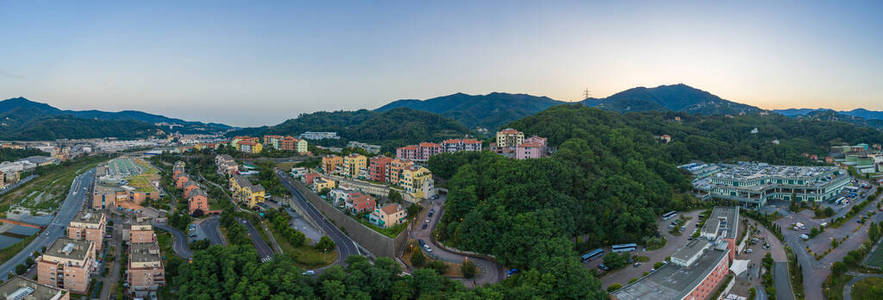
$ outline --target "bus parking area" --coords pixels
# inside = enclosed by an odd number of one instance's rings
[[[658,231],[666,241],[664,246],[655,250],[647,250],[635,244],[633,248],[628,244],[621,244],[624,250],[616,249],[622,253],[629,253],[634,257],[647,257],[645,263],[634,260],[626,266],[615,270],[605,271],[600,268],[604,255],[615,251],[612,246],[600,248],[600,254],[596,248],[581,255],[593,256],[588,260],[584,260],[584,267],[597,270],[603,274],[600,278],[604,289],[615,283],[626,285],[632,278],[639,278],[651,272],[655,263],[662,262],[689,241],[694,230],[698,230],[699,216],[704,210],[695,210],[688,212],[678,212],[676,216],[667,219],[660,216],[657,222]],[[675,225],[685,229],[678,236],[671,233],[672,222],[679,219],[683,215],[688,221]],[[631,252],[624,249],[631,249]]]

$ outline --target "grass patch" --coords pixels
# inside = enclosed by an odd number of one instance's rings
[[[41,175],[40,176],[21,186],[1,196],[0,197],[0,211],[7,211],[10,206],[19,202],[26,208],[51,210],[56,208],[66,196],[75,177],[84,171],[92,168],[109,158],[105,157],[91,157],[84,159],[80,159],[53,166],[40,167],[34,172]],[[39,201],[34,201],[36,197],[42,193],[45,197]],[[21,176],[26,177],[29,173],[26,173]]]
[[[406,223],[398,224],[394,226],[386,228],[381,228],[373,224],[361,217],[356,217],[359,222],[375,231],[380,233],[388,237],[392,238],[396,238],[398,234],[405,230],[407,226],[407,221]]]
[[[308,269],[321,267],[332,264],[337,259],[337,251],[333,250],[326,254],[314,249],[307,245],[299,247],[295,247],[285,239],[281,238],[281,234],[276,232],[273,228],[273,226],[268,226],[269,229],[282,250],[284,255],[291,257],[295,262],[298,267]],[[263,230],[259,230],[259,232],[264,232]]]
[[[883,245],[878,244],[875,250],[868,255],[867,262],[866,264],[871,267],[882,268],[883,268]]]
[[[851,295],[853,299],[883,299],[883,278],[872,277],[860,280],[854,285],[851,291]]]

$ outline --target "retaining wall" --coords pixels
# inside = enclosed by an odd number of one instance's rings
[[[375,231],[360,223],[355,219],[336,209],[309,189],[302,183],[292,179],[293,186],[317,209],[336,226],[342,229],[350,238],[369,251],[375,256],[381,256],[395,258],[401,254],[402,245],[407,241],[407,230],[403,230],[396,238],[392,238]]]

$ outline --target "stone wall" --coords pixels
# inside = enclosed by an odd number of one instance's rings
[[[407,241],[407,230],[403,231],[394,239],[375,231],[360,223],[355,219],[336,209],[309,189],[302,183],[298,181],[292,181],[295,188],[315,207],[327,218],[340,228],[344,233],[361,246],[369,251],[375,256],[380,257],[380,256],[394,258],[398,256],[404,248],[402,245]]]

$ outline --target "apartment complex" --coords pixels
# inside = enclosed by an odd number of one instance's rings
[[[188,199],[188,210],[190,215],[194,215],[194,213],[198,210],[204,213],[209,211],[207,194],[201,189],[197,189],[193,191]]]
[[[391,163],[393,159],[382,155],[370,157],[369,161],[368,174],[368,179],[375,181],[384,182],[386,181],[387,166]]]
[[[144,219],[138,219],[130,225],[129,228],[128,235],[124,235],[124,239],[126,236],[129,243],[151,243],[157,241],[156,236],[152,225]]]
[[[38,282],[41,284],[63,289],[82,294],[86,293],[90,280],[91,275],[96,266],[95,261],[95,252],[93,243],[88,240],[75,240],[63,237],[56,240],[36,261],[37,266]]]
[[[848,185],[851,180],[850,176],[844,171],[836,167],[806,166],[779,166],[762,163],[740,163],[735,165],[720,164],[720,168],[706,178],[693,181],[694,191],[709,197],[738,201],[745,207],[759,207],[765,205],[769,199],[776,199],[788,201],[794,200],[819,202],[832,200]]]
[[[20,276],[14,276],[0,286],[0,297],[11,300],[70,300],[70,293],[66,290],[49,285],[40,283]]]
[[[546,138],[532,136],[531,138],[525,139],[523,143],[519,144],[515,147],[515,159],[532,159],[539,158],[545,156],[546,152]]]
[[[321,167],[325,174],[335,174],[339,173],[338,168],[342,167],[343,163],[343,158],[339,156],[335,155],[322,157]]]
[[[146,243],[130,243],[129,248],[127,275],[127,281],[129,285],[129,292],[140,298],[148,296],[151,293],[156,292],[161,286],[165,285],[165,275],[161,257],[159,245],[155,242],[150,242]]]
[[[263,145],[268,148],[273,149],[284,151],[295,151],[298,153],[306,153],[308,148],[308,142],[304,139],[300,139],[289,136],[271,135],[266,135],[263,137],[264,141]]]
[[[116,207],[116,203],[120,201],[125,201],[128,197],[128,192],[118,185],[96,182],[93,187],[92,196],[91,207],[95,209],[103,209]]]
[[[431,193],[434,188],[434,184],[431,173],[427,168],[415,165],[411,165],[404,168],[401,172],[398,185],[402,187],[413,196],[417,198],[424,198]]]
[[[238,165],[232,156],[226,154],[222,154],[215,157],[215,164],[217,168],[217,174],[222,175],[231,176],[235,174],[239,171]]]
[[[343,158],[343,169],[341,175],[346,177],[363,179],[367,178],[367,157],[359,154],[351,154]]]
[[[382,228],[386,228],[404,223],[406,220],[407,214],[400,204],[393,203],[379,208],[375,208],[373,212],[369,216],[369,222]]]
[[[263,146],[257,137],[241,136],[237,136],[232,139],[230,145],[240,152],[253,153],[259,153],[263,151]]]
[[[85,240],[92,241],[94,246],[95,251],[101,251],[103,248],[103,241],[106,231],[106,217],[104,213],[98,210],[84,209],[79,212],[67,227],[68,238],[76,240]]]
[[[517,130],[510,128],[506,128],[496,133],[496,146],[502,148],[512,148],[518,145],[523,143],[524,139],[524,134]]]
[[[245,204],[250,208],[254,208],[258,204],[264,202],[266,196],[266,192],[263,186],[259,184],[254,185],[246,178],[239,175],[235,175],[229,181],[231,193],[232,192],[234,201]]]
[[[671,256],[671,262],[664,265],[655,271],[617,290],[611,294],[612,299],[622,300],[653,299],[707,299],[718,289],[722,287],[729,272],[729,268],[735,254],[735,245],[730,245],[729,239],[736,239],[738,228],[738,207],[715,207],[703,230],[701,238],[690,241]]]
[[[336,132],[312,132],[308,131],[301,134],[299,138],[311,140],[334,139],[338,139],[340,138],[337,134]]]

